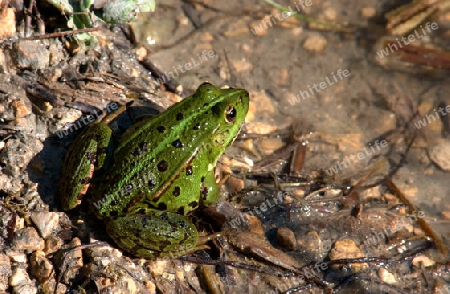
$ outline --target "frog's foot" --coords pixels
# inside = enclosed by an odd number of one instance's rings
[[[106,224],[108,233],[113,240],[124,250],[131,253],[136,256],[149,259],[153,259],[159,257],[167,257],[176,258],[184,255],[194,249],[197,250],[198,239],[199,239],[197,230],[193,224],[186,218],[175,213],[160,211],[149,208],[144,209],[140,209],[138,213],[107,220]]]
[[[204,244],[210,241],[218,238],[221,237],[233,234],[237,232],[237,230],[233,228],[234,229],[231,229],[215,233],[205,236],[199,236],[198,244]]]
[[[198,242],[196,247],[190,250],[186,250],[183,255],[188,255],[193,253],[199,250],[204,250],[211,249],[208,245],[204,244],[206,243],[217,238],[232,234],[238,231],[235,229],[231,229],[225,231],[219,232],[204,236],[199,236]]]

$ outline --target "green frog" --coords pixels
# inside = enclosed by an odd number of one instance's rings
[[[160,257],[178,257],[201,248],[203,242],[196,228],[186,216],[199,207],[216,203],[221,198],[214,171],[217,160],[236,138],[243,123],[249,107],[249,93],[243,89],[220,89],[208,83],[203,83],[193,95],[172,106],[156,117],[147,116],[130,127],[121,137],[115,145],[108,123],[112,120],[110,115],[87,127],[69,148],[62,170],[62,178],[59,185],[59,192],[63,209],[71,210],[80,204],[84,195],[89,191],[90,199],[88,203],[98,218],[104,220],[108,234],[122,249],[136,256],[149,259]]]

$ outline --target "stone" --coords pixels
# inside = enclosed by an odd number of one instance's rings
[[[16,24],[15,13],[13,8],[8,8],[0,10],[0,39],[1,39],[12,36],[16,33]]]
[[[8,279],[11,275],[12,273],[10,260],[6,254],[2,253],[0,253],[0,292],[2,293],[6,293],[9,286],[8,283]]]
[[[279,227],[277,230],[277,244],[287,249],[291,250],[295,249],[297,245],[297,241],[295,235],[293,231],[286,227]]]
[[[27,253],[31,253],[37,250],[43,250],[45,246],[44,240],[40,237],[35,228],[31,227],[27,227],[16,232],[12,242],[12,249],[19,251],[24,251]]]
[[[55,230],[58,230],[59,226],[59,217],[58,213],[54,212],[51,212],[43,211],[41,212],[35,212],[31,213],[31,219],[36,226],[41,236],[45,239],[51,235]]]
[[[443,170],[449,172],[450,170],[450,142],[449,140],[446,140],[439,142],[436,144],[429,147],[429,156],[431,160]]]
[[[316,34],[315,34],[308,37],[303,44],[303,48],[309,51],[313,51],[318,52],[323,51],[327,44],[327,40],[323,36]]]
[[[42,42],[36,41],[27,40],[23,40],[16,43],[14,47],[14,59],[16,64],[18,68],[25,69],[29,69],[34,70],[47,68],[49,66],[50,58],[50,52]]]
[[[9,280],[9,284],[14,287],[20,285],[24,285],[29,284],[32,282],[26,270],[22,264],[19,265],[14,267],[11,276]]]
[[[41,250],[37,250],[31,255],[30,259],[31,269],[31,273],[38,279],[40,283],[43,283],[48,280],[51,276],[53,272],[53,266],[51,262],[45,257],[45,253]]]
[[[365,257],[363,252],[358,248],[353,240],[349,239],[343,239],[335,242],[333,247],[330,252],[328,256],[330,260],[346,259],[351,258],[358,258]],[[368,267],[367,263],[353,263],[349,265],[356,273]],[[338,268],[341,265],[333,265],[332,267]]]

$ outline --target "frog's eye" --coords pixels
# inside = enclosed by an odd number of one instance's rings
[[[197,91],[204,94],[205,95],[217,95],[220,93],[215,93],[219,91],[219,89],[210,83],[206,82],[205,82],[198,87]]]
[[[237,112],[233,105],[232,107],[231,105],[227,107],[225,114],[225,119],[226,123],[231,123],[235,122],[237,113]]]

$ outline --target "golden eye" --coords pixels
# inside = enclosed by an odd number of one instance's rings
[[[231,105],[227,107],[225,114],[225,119],[226,123],[231,123],[235,122],[237,114],[237,112],[233,105],[232,107]]]

